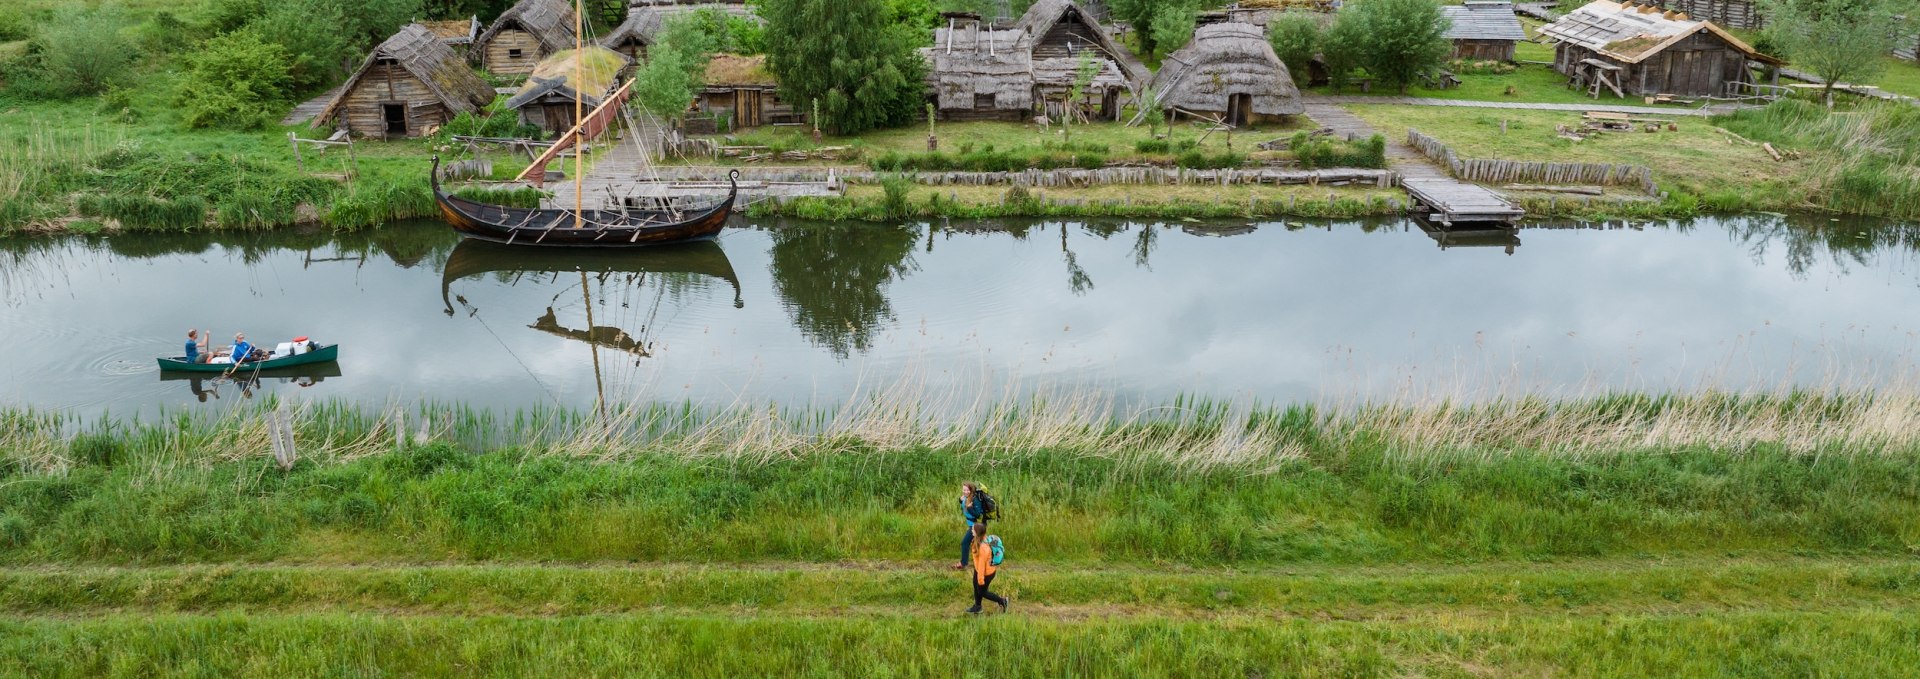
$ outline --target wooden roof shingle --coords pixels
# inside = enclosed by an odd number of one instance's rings
[[[1513,10],[1513,5],[1508,2],[1484,2],[1470,1],[1462,5],[1441,6],[1442,15],[1452,20],[1446,36],[1449,40],[1502,40],[1521,41],[1528,40],[1525,31]]]
[[[421,81],[448,110],[454,113],[477,111],[492,102],[496,92],[428,28],[416,23],[405,26],[375,48],[362,65],[341,87],[338,95],[313,119],[312,126],[317,127],[332,119],[362,78],[380,59],[389,59]]]
[[[1682,12],[1663,10],[1655,6],[1615,2],[1611,0],[1596,0],[1565,15],[1559,20],[1540,29],[1541,34],[1554,40],[1583,47],[1615,61],[1631,64],[1638,63],[1697,33],[1710,32],[1751,59],[1776,64],[1784,62],[1763,54],[1711,22],[1694,20]]]
[[[495,19],[475,41],[475,45],[484,45],[502,30],[508,27],[517,27],[535,36],[549,53],[574,47],[574,15],[572,3],[568,0],[521,0]]]

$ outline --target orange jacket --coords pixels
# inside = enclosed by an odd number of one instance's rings
[[[977,539],[973,548],[974,552],[970,560],[975,573],[976,584],[985,584],[986,578],[994,574],[997,568],[992,564],[992,549],[984,539]]]

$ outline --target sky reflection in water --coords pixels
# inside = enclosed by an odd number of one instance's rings
[[[1633,229],[1525,229],[1509,255],[1500,239],[1445,249],[1410,223],[1262,224],[1258,229],[1063,223],[954,227],[783,226],[729,230],[716,245],[629,257],[493,250],[461,244],[433,223],[348,235],[161,236],[20,241],[0,243],[0,404],[123,414],[163,407],[214,407],[246,399],[237,386],[160,380],[151,358],[178,353],[187,327],[210,328],[222,341],[243,330],[258,343],[305,335],[344,346],[337,377],[268,379],[251,392],[374,403],[440,400],[494,408],[593,404],[593,347],[599,346],[604,386],[616,398],[691,399],[706,403],[842,403],[852,395],[902,385],[922,397],[999,395],[1003,389],[1093,388],[1127,399],[1164,400],[1180,393],[1273,401],[1510,393],[1581,394],[1602,390],[1878,383],[1910,375],[1919,325],[1904,317],[1920,300],[1915,227],[1806,223],[1760,216]],[[595,316],[589,329],[578,266],[584,269]]]

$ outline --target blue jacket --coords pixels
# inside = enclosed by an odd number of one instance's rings
[[[231,356],[234,363],[239,363],[245,361],[249,357],[254,347],[246,341],[239,341],[233,346]]]
[[[985,512],[984,503],[979,494],[975,492],[970,503],[965,499],[960,499],[960,507],[967,524],[971,526],[980,521]]]

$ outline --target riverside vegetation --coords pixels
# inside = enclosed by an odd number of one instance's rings
[[[826,411],[631,405],[601,423],[586,413],[541,410],[508,417],[440,405],[419,410],[430,436],[396,446],[388,414],[344,405],[309,405],[295,415],[303,457],[286,473],[274,468],[254,412],[91,422],[15,409],[0,416],[0,612],[0,672],[37,676],[192,674],[307,675],[349,667],[431,677],[488,671],[640,676],[925,676],[962,662],[988,662],[1007,676],[1123,676],[1174,671],[1190,676],[1773,675],[1892,675],[1920,658],[1920,562],[1920,400],[1900,393],[1610,396],[1565,401],[1507,400],[1478,405],[1251,406],[1189,399],[1131,414],[1098,397],[1063,395],[945,415],[879,400]],[[973,621],[959,614],[964,585],[950,572],[955,479],[980,479],[1003,499],[1014,615]]]

